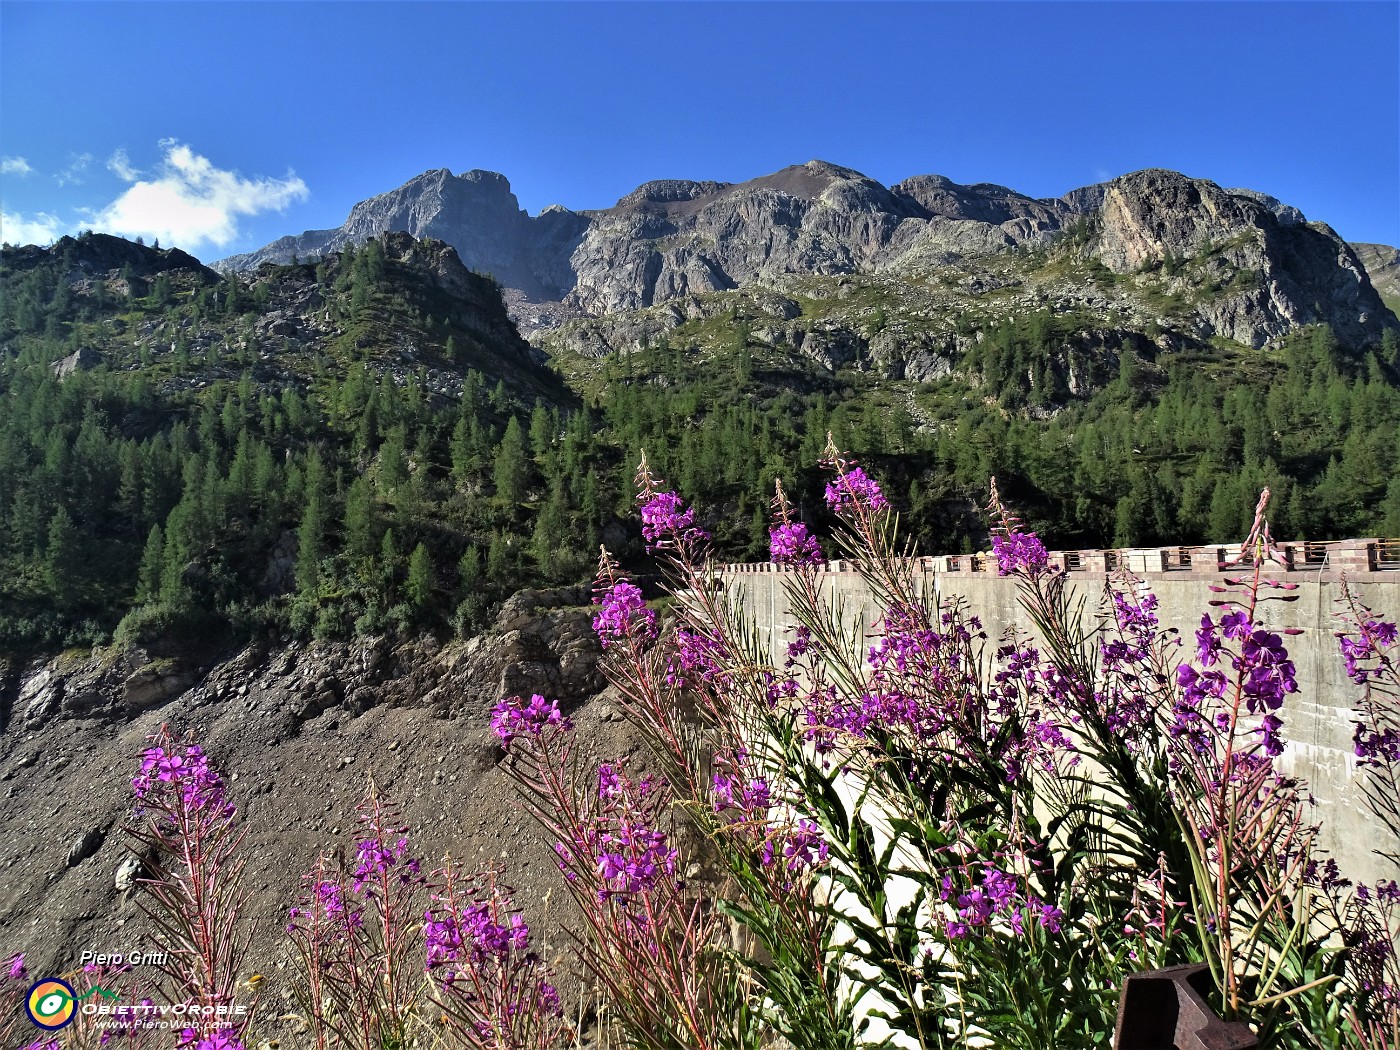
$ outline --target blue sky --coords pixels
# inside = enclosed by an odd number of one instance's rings
[[[7,0],[0,7],[0,175],[5,241],[90,227],[163,239],[209,259],[256,247],[284,233],[339,225],[355,202],[435,167],[500,170],[532,215],[548,204],[602,208],[649,179],[675,177],[738,181],[817,157],[846,165],[888,184],[918,173],[1005,184],[1033,196],[1050,196],[1143,167],[1159,166],[1276,195],[1355,241],[1400,242],[1400,4],[1360,3],[652,3],[35,3]]]

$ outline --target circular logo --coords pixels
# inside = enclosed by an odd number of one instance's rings
[[[75,992],[67,982],[56,978],[44,978],[33,985],[29,991],[26,1006],[29,1017],[35,1025],[48,1030],[56,1030],[64,1027],[72,1021],[75,1011]]]

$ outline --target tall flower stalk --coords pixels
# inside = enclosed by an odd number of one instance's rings
[[[495,870],[468,875],[450,862],[435,874],[437,884],[432,895],[432,906],[425,915],[426,968],[433,981],[432,1001],[442,1012],[443,1022],[451,1034],[443,1039],[448,1045],[485,1050],[549,1050],[564,1044],[571,1034],[563,1018],[559,996],[545,962],[532,950],[530,929]]]
[[[306,888],[298,905],[291,909],[287,929],[300,961],[299,997],[316,1048],[344,1047],[356,1050],[400,1050],[408,1045],[422,994],[423,925],[420,903],[425,880],[418,860],[409,851],[406,833],[393,806],[372,786],[357,807],[359,829],[353,860],[323,854],[302,881]]]
[[[236,987],[254,930],[244,914],[249,895],[241,886],[245,861],[240,852],[247,831],[237,826],[235,805],[226,796],[224,782],[196,742],[177,742],[164,725],[141,756],[140,772],[131,780],[138,808],[125,830],[147,859],[148,876],[138,881],[143,893],[143,908],[154,926],[154,941],[167,957],[160,994],[171,1004],[192,1004],[225,1031],[225,1042],[236,1041],[253,1020],[257,997],[244,995],[241,1013],[235,1013]]]

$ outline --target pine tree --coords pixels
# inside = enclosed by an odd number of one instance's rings
[[[419,542],[414,549],[409,560],[405,592],[408,602],[416,615],[421,615],[427,608],[432,596],[433,586],[431,557],[423,543]]]
[[[502,585],[508,583],[511,570],[511,559],[509,549],[509,542],[499,531],[493,533],[486,560],[486,571],[487,577],[493,584]]]
[[[44,566],[44,577],[50,594],[61,608],[73,605],[77,597],[74,592],[82,575],[79,561],[81,553],[81,541],[78,530],[67,509],[60,505],[51,519],[48,530]]]
[[[561,478],[551,489],[550,496],[536,518],[536,523],[531,542],[531,554],[542,573],[547,576],[551,575],[558,562],[566,538],[567,514]]]
[[[313,451],[307,461],[304,483],[304,508],[298,533],[298,555],[295,568],[296,585],[301,595],[314,595],[319,589],[321,578],[321,560],[324,554],[325,530],[328,516],[325,471],[319,453]]]
[[[497,498],[508,507],[513,507],[524,500],[527,481],[527,454],[524,441],[524,435],[518,418],[512,415],[496,453],[494,463],[494,480]]]
[[[459,601],[464,600],[479,592],[483,582],[483,569],[480,549],[475,545],[469,545],[459,561],[458,566],[459,580],[457,594]]]
[[[398,550],[393,529],[389,528],[385,531],[381,544],[379,562],[379,575],[385,598],[386,604],[393,605],[397,594],[398,579],[401,569],[401,557]]]
[[[372,491],[369,481],[364,475],[359,475],[352,483],[346,493],[344,516],[345,550],[352,560],[367,563],[372,561],[378,546],[377,524]]]
[[[152,525],[148,535],[138,573],[138,582],[135,601],[142,603],[153,602],[159,597],[164,560],[164,539],[160,524]]]

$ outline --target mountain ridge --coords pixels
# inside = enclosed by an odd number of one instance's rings
[[[1033,198],[994,183],[959,184],[942,175],[915,175],[888,187],[850,168],[816,159],[738,183],[673,179],[647,181],[608,208],[577,210],[555,205],[532,217],[520,206],[505,176],[476,169],[456,176],[446,167],[425,172],[398,188],[355,204],[343,226],[281,239],[257,251],[220,260],[214,266],[227,272],[339,249],[394,229],[451,243],[469,268],[490,273],[505,287],[512,314],[524,332],[548,332],[575,318],[600,318],[700,295],[761,285],[775,288],[793,276],[890,273],[917,279],[948,265],[1045,247],[1085,235],[1084,255],[1123,277],[1186,259],[1202,260],[1207,285],[1236,281],[1228,301],[1208,303],[1196,313],[1193,337],[1221,336],[1255,349],[1303,324],[1326,323],[1347,343],[1365,346],[1396,322],[1355,251],[1323,223],[1309,223],[1301,211],[1257,190],[1231,189],[1165,169],[1146,169],[1050,198]]]

